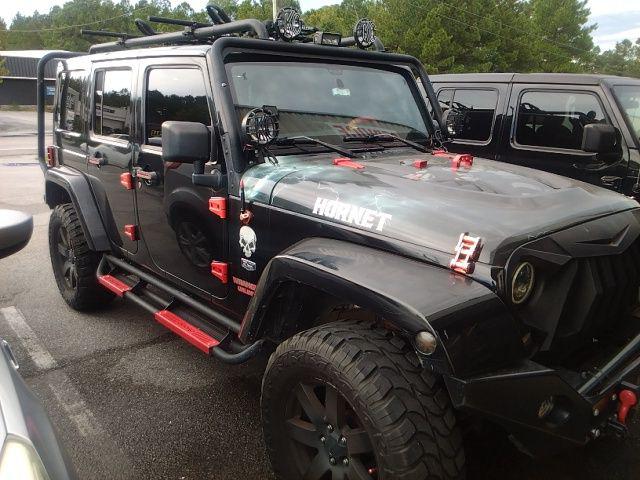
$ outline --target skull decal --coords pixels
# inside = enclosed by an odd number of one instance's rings
[[[242,249],[244,256],[248,258],[256,251],[257,242],[257,238],[256,234],[252,228],[248,226],[241,226],[239,234],[239,243]]]

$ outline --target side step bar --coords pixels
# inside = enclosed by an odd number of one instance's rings
[[[254,357],[261,349],[264,343],[262,339],[249,345],[244,345],[232,339],[232,332],[236,335],[239,328],[237,323],[179,291],[158,278],[109,255],[104,255],[97,272],[97,279],[100,285],[117,295],[136,304],[154,315],[155,320],[206,354],[217,358],[225,363],[234,364],[242,363]],[[180,303],[202,314],[222,328],[216,329],[214,325],[208,326],[206,322],[191,322],[169,309],[178,307]],[[146,291],[147,284],[152,285],[172,297],[170,302],[150,291]],[[113,267],[115,263],[116,269],[124,270],[123,274],[135,275],[138,279],[132,286],[125,281],[132,282],[128,277],[119,278]],[[208,312],[216,313],[209,317]],[[224,322],[218,322],[222,317]],[[229,326],[236,327],[230,330]]]

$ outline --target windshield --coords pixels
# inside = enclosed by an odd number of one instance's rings
[[[615,86],[613,89],[616,96],[621,107],[625,112],[630,124],[631,129],[635,132],[636,138],[640,138],[640,86]]]
[[[393,134],[405,139],[423,142],[428,136],[427,129],[416,98],[419,94],[408,70],[404,75],[399,72],[359,66],[312,63],[268,62],[241,62],[227,64],[227,74],[232,87],[232,93],[237,112],[240,120],[250,109],[266,105],[278,107],[281,137],[307,136],[333,143],[342,143],[345,136],[363,136],[384,133]],[[408,83],[413,81],[413,89]]]

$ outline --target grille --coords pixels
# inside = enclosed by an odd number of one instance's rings
[[[577,335],[597,339],[618,328],[621,322],[628,320],[631,309],[638,304],[640,281],[640,241],[637,240],[622,253],[616,255],[574,259],[569,267],[576,270],[568,292],[556,333],[557,337],[569,337]]]

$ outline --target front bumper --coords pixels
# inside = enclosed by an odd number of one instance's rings
[[[592,374],[548,368],[529,360],[523,362],[513,369],[505,369],[492,374],[463,379],[450,376],[444,378],[455,408],[493,421],[501,425],[508,431],[519,448],[530,455],[549,454],[571,446],[582,445],[604,434],[627,434],[626,419],[620,421],[620,410],[627,396],[620,400],[620,391],[627,390],[640,397],[640,333]]]

